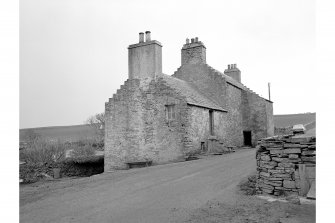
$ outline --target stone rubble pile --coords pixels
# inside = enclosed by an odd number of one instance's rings
[[[300,187],[299,171],[298,170],[299,164],[315,164],[316,160],[316,137],[299,137],[291,135],[286,135],[284,136],[277,136],[263,139],[258,141],[256,157],[257,161],[257,181],[256,185],[257,193],[261,194],[262,193],[272,194],[277,196],[282,195],[298,195]]]

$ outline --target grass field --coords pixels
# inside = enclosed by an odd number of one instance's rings
[[[33,131],[40,136],[48,140],[56,140],[67,141],[71,142],[76,141],[83,139],[89,139],[93,138],[94,134],[94,130],[88,125],[74,125],[72,126],[64,126],[50,127],[32,128]],[[298,114],[278,115],[274,115],[274,119],[275,127],[286,127],[291,126],[297,124],[305,124],[303,125],[310,124],[306,126],[306,130],[315,133],[315,129],[316,113],[305,113],[303,114]],[[26,132],[31,129],[20,129],[20,142],[25,141],[26,139]]]
[[[275,127],[285,127],[292,126],[296,124],[301,124],[305,125],[310,123],[316,122],[316,113],[304,113],[300,114],[296,114],[278,115],[274,115],[274,121]],[[315,127],[315,123],[314,124],[314,129]],[[311,129],[313,128],[308,128]]]
[[[32,130],[38,135],[42,138],[47,139],[45,140],[57,141],[57,140],[73,142],[80,140],[86,139],[90,139],[94,137],[94,129],[93,129],[88,125],[75,125],[71,126],[66,126],[46,127],[36,128],[20,129],[20,142],[26,141],[26,135],[27,131]]]

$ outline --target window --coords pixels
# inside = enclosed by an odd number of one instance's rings
[[[170,121],[175,120],[176,116],[175,111],[175,105],[166,105],[166,117],[167,121]]]
[[[214,117],[213,110],[209,110],[209,123],[210,135],[214,135]]]

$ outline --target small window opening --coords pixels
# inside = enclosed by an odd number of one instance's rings
[[[210,135],[214,135],[214,115],[213,110],[209,110],[209,121]]]
[[[167,121],[171,121],[176,119],[175,105],[166,105],[166,117]]]

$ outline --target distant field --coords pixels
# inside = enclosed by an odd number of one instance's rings
[[[37,134],[43,138],[49,140],[57,140],[73,142],[76,141],[83,139],[89,139],[93,137],[94,135],[94,130],[88,125],[74,125],[72,126],[66,126],[46,127],[36,128],[24,129],[20,129],[20,142],[25,141],[26,141],[26,132],[31,129]]]
[[[274,123],[275,127],[285,127],[292,126],[296,124],[303,124],[305,125],[314,122],[314,129],[315,127],[316,117],[316,113],[305,113],[301,114],[297,114],[279,115],[274,115]],[[311,129],[313,128],[308,128]]]
[[[77,141],[81,139],[91,139],[94,135],[94,130],[88,125],[74,125],[72,126],[64,126],[50,127],[32,128],[35,133],[48,140],[52,140],[71,141],[69,142]],[[315,129],[316,113],[306,113],[304,114],[300,114],[278,115],[274,115],[274,119],[275,127],[286,127],[291,126],[297,124],[305,124],[303,125],[310,124],[306,128],[306,130],[315,133]],[[26,137],[25,133],[30,129],[20,129],[20,141],[26,141]]]

